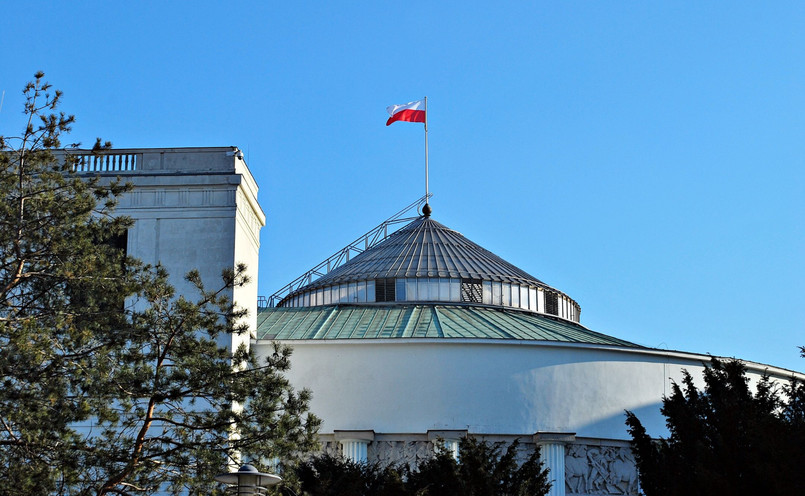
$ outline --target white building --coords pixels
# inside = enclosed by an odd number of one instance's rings
[[[659,411],[663,396],[669,394],[672,381],[681,381],[683,368],[698,378],[708,355],[647,348],[590,330],[580,323],[580,307],[570,296],[528,274],[432,219],[428,211],[331,271],[323,264],[301,284],[291,284],[276,307],[257,309],[256,281],[230,295],[239,305],[250,310],[252,342],[258,354],[270,354],[275,339],[295,348],[289,377],[295,387],[313,390],[312,411],[324,420],[320,435],[325,448],[358,460],[416,463],[432,455],[437,443],[454,450],[460,437],[471,435],[495,442],[520,441],[525,453],[538,442],[555,483],[551,494],[638,494],[636,472],[624,420],[624,410],[634,410],[652,435],[664,435],[664,420]],[[216,148],[144,149],[115,150],[100,157],[83,154],[79,171],[122,176],[136,187],[121,200],[119,212],[137,220],[127,239],[127,252],[149,263],[163,263],[180,293],[193,294],[182,276],[195,267],[210,287],[217,283],[221,270],[243,262],[257,274],[260,230],[266,219],[257,201],[257,186],[236,147]],[[785,381],[792,371],[749,362],[750,377],[757,379],[764,372]]]
[[[550,494],[638,494],[637,474],[629,446],[624,410],[634,411],[652,436],[666,433],[660,410],[662,396],[670,394],[672,381],[681,382],[684,368],[697,378],[710,356],[647,348],[590,330],[580,324],[580,306],[568,295],[544,283],[432,219],[426,213],[332,271],[300,287],[293,284],[275,308],[260,309],[255,345],[259,353],[269,353],[274,339],[294,346],[292,383],[313,390],[312,411],[323,418],[321,437],[328,450],[359,460],[416,463],[432,455],[436,442],[455,450],[458,438],[469,435],[492,441],[510,442],[518,438],[527,453],[536,442],[555,482]],[[793,372],[755,363],[748,363],[750,377],[757,379],[765,372],[786,381]]]

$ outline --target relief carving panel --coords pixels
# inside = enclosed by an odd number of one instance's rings
[[[370,462],[375,462],[382,466],[386,466],[394,464],[406,465],[413,469],[421,463],[430,459],[434,454],[432,442],[423,440],[424,441],[375,441],[369,445],[368,458]]]
[[[565,460],[565,484],[567,494],[592,495],[638,495],[638,481],[636,463],[630,449],[626,447],[619,447],[577,444],[567,445]]]
[[[604,446],[597,444],[588,444],[575,443],[566,445],[565,464],[565,491],[567,495],[590,496],[601,496],[622,495],[639,496],[638,476],[635,459],[630,449],[625,446]],[[412,469],[434,456],[434,444],[428,440],[408,440],[379,440],[369,443],[367,457],[369,462],[385,466],[393,464],[406,465]],[[524,442],[518,446],[516,461],[521,465],[533,452],[535,444]],[[324,441],[322,445],[322,451],[336,456],[340,454],[340,444],[335,441]],[[505,452],[509,442],[499,442],[501,453]]]

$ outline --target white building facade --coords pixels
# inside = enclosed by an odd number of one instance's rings
[[[665,435],[665,418],[659,413],[663,397],[670,394],[672,382],[680,383],[685,369],[698,379],[710,356],[647,348],[587,329],[579,323],[580,307],[569,295],[547,285],[424,214],[328,274],[286,294],[275,308],[260,309],[255,347],[258,353],[270,353],[272,341],[278,340],[295,348],[289,377],[295,386],[313,390],[312,411],[324,419],[320,435],[327,451],[370,462],[416,464],[432,456],[440,445],[454,450],[459,439],[466,436],[507,444],[519,439],[524,459],[537,443],[553,480],[552,495],[586,495],[639,494],[638,478],[626,428],[624,410],[634,411],[652,436]],[[791,371],[749,362],[749,377],[756,382],[765,372],[782,381],[791,377]]]
[[[709,355],[647,348],[590,330],[580,323],[581,307],[568,294],[548,285],[424,214],[334,270],[289,292],[274,308],[258,308],[257,281],[260,230],[266,221],[257,199],[257,186],[237,147],[198,148],[118,149],[97,156],[79,150],[79,172],[122,178],[135,186],[122,197],[117,211],[136,220],[128,234],[127,252],[145,262],[165,265],[178,292],[191,298],[196,290],[183,279],[188,270],[198,269],[209,288],[219,284],[221,271],[245,263],[255,280],[229,294],[238,305],[248,309],[252,339],[245,335],[223,344],[234,348],[245,341],[260,355],[270,354],[275,340],[294,347],[290,379],[294,387],[313,390],[312,411],[323,419],[320,437],[325,450],[370,462],[416,464],[431,457],[437,448],[454,452],[465,435],[503,444],[519,440],[524,460],[537,444],[554,482],[551,495],[638,495],[637,473],[624,420],[624,409],[635,412],[653,436],[666,434],[660,404],[686,370],[698,379]],[[751,362],[746,364],[754,381],[765,372],[782,381],[802,374]]]
[[[93,154],[86,150],[74,150],[70,152],[78,158],[77,173],[120,179],[133,185],[132,191],[122,194],[116,213],[131,217],[135,222],[127,233],[126,252],[148,264],[161,264],[170,274],[169,280],[178,293],[192,300],[198,292],[184,277],[190,270],[197,269],[208,289],[222,287],[221,272],[226,269],[235,269],[240,262],[247,265],[252,282],[229,291],[228,296],[248,311],[247,322],[253,330],[256,325],[257,303],[257,274],[259,259],[259,233],[265,222],[265,216],[257,200],[258,187],[237,147],[204,147],[200,148],[153,148],[119,149]],[[242,343],[249,344],[249,336],[234,336],[230,342],[221,343],[234,349]]]

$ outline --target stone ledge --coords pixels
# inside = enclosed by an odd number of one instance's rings
[[[468,431],[466,430],[428,430],[427,435],[429,441],[434,441],[440,439],[445,440],[462,439],[467,437]]]
[[[334,437],[336,441],[346,441],[350,440],[372,442],[375,437],[375,432],[372,430],[334,430]]]
[[[540,431],[533,435],[534,442],[538,444],[553,443],[563,443],[565,444],[574,442],[576,438],[575,433],[557,432],[544,432]]]

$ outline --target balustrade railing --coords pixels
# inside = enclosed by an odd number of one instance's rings
[[[124,153],[120,154],[112,153],[104,154],[81,154],[75,155],[76,163],[75,168],[76,172],[109,172],[132,171],[137,170],[138,166],[142,159],[142,154],[132,153]]]

